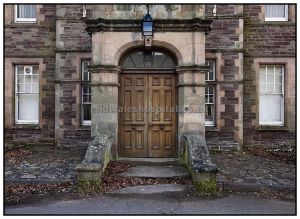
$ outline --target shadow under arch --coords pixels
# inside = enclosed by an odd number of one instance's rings
[[[153,40],[152,45],[152,50],[162,52],[167,54],[171,57],[172,57],[174,61],[176,66],[181,65],[182,60],[182,56],[179,50],[173,45],[164,41]],[[121,66],[126,56],[134,52],[141,51],[145,50],[144,45],[144,41],[142,40],[137,40],[139,41],[134,41],[124,44],[118,51],[115,56],[115,60],[118,60],[118,65]]]

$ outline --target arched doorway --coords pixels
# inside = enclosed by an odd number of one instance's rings
[[[176,94],[176,80],[175,71],[176,61],[172,56],[165,52],[160,50],[136,50],[129,53],[121,59],[122,73],[120,77],[119,102],[120,109],[119,112],[119,141],[118,153],[119,157],[130,157],[139,158],[143,157],[147,158],[151,157],[155,158],[176,157],[177,151],[176,133],[177,128],[176,103],[177,99]]]

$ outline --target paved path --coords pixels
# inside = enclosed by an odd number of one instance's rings
[[[213,162],[217,165],[220,170],[217,176],[217,181],[220,182],[236,183],[245,184],[257,184],[284,186],[295,187],[296,172],[295,165],[288,165],[281,162],[247,154],[245,153],[236,153],[232,152],[230,153],[211,153],[211,158]]]
[[[101,197],[78,200],[56,201],[40,202],[36,204],[6,207],[5,210],[5,214],[295,214],[295,204],[296,203],[269,199],[261,199],[244,196],[229,196],[221,198],[211,199],[196,197],[188,197],[169,195],[162,195],[125,196],[105,195]]]
[[[22,150],[29,154],[19,157],[5,158],[5,180],[12,182],[35,181],[40,182],[63,181],[71,181],[75,179],[74,167],[82,161],[84,157],[86,151],[86,147],[80,147],[72,148],[62,147],[39,146],[35,147],[31,147],[22,149],[15,150],[18,152],[18,150]]]
[[[220,170],[217,176],[217,181],[221,183],[245,185],[246,186],[250,184],[255,185],[265,185],[272,186],[272,188],[283,188],[288,187],[291,192],[295,186],[295,165],[288,165],[278,161],[247,154],[231,152],[229,153],[222,153],[211,153],[212,161],[217,165]],[[41,147],[33,147],[28,149],[31,154],[16,158],[5,159],[5,180],[18,183],[21,181],[36,181],[46,183],[46,182],[67,180],[72,181],[75,179],[74,167],[83,160],[85,152],[85,147],[76,149],[72,148],[53,148],[39,146]],[[130,170],[135,170],[141,174],[153,172],[153,169],[141,169],[133,168]],[[163,173],[167,172],[163,169]],[[130,176],[130,171],[128,173]]]

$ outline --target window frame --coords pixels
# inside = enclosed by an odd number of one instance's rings
[[[37,21],[37,9],[35,4],[33,4],[35,7],[36,13],[36,17],[34,18],[18,18],[17,13],[18,15],[18,6],[21,5],[29,5],[27,4],[16,4],[14,7],[14,19],[15,23],[36,23]],[[30,5],[32,5],[31,3]]]
[[[209,78],[209,74],[211,70],[209,70],[207,77],[205,75],[205,87],[208,86],[214,87],[213,88],[213,103],[206,103],[206,100],[205,103],[205,108],[206,110],[206,105],[213,105],[213,120],[211,121],[205,120],[205,126],[210,127],[214,127],[216,124],[216,86],[214,82],[216,81],[216,60],[212,59],[208,59],[207,58],[206,63],[208,66],[211,61],[213,64],[213,79],[211,79]],[[205,98],[206,96],[206,91],[205,93]],[[210,83],[211,82],[213,83]]]
[[[14,65],[15,79],[15,115],[15,124],[39,124],[40,106],[39,107],[40,101],[39,99],[40,95],[40,90],[38,87],[38,92],[36,93],[32,93],[32,92],[29,94],[37,94],[38,104],[38,116],[37,114],[38,119],[36,120],[23,120],[19,119],[19,95],[17,95],[21,92],[18,92],[18,75],[17,66],[34,66],[35,64],[28,65],[24,64],[16,64]],[[40,75],[39,73],[37,74],[39,77],[40,79]],[[32,85],[32,81],[31,79],[31,83]]]
[[[280,94],[268,94],[271,95],[282,95],[282,100],[280,105],[281,115],[281,121],[267,122],[263,122],[262,123],[260,114],[261,94],[260,89],[261,83],[259,79],[258,80],[258,96],[259,100],[258,111],[258,120],[259,126],[284,126],[285,124],[285,80],[286,70],[285,72],[286,67],[285,64],[270,63],[266,64],[261,63],[260,65],[259,63],[259,75],[260,73],[260,67],[262,66],[266,66],[266,72],[268,66],[272,66],[275,70],[275,66],[279,66],[282,68],[281,87],[282,93]],[[275,79],[274,81],[274,87],[276,84]],[[265,84],[267,85],[267,76]]]
[[[85,80],[84,77],[84,62],[89,62],[90,64],[92,60],[88,59],[82,59],[81,62],[81,78],[82,82],[81,87],[81,94],[80,92],[81,98],[80,97],[81,103],[81,124],[84,126],[91,126],[91,120],[84,120],[84,105],[88,105],[89,104],[91,105],[91,101],[90,103],[87,103],[83,101],[84,90],[83,87],[84,86],[88,84],[90,88],[91,84],[90,86],[91,77],[91,73],[89,71],[88,74],[88,80]],[[91,96],[91,93],[90,94]]]
[[[265,8],[265,21],[288,21],[288,5],[286,4],[284,4],[285,8],[284,7],[285,12],[283,13],[285,13],[285,17],[267,17],[266,10],[266,5],[264,6]]]

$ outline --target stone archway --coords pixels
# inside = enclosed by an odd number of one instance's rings
[[[97,136],[97,133],[111,133],[114,137],[114,141],[111,150],[113,157],[117,158],[117,149],[119,141],[119,115],[117,110],[119,106],[119,100],[118,95],[120,87],[120,73],[121,71],[120,60],[127,50],[139,48],[143,46],[143,42],[139,34],[135,32],[93,32],[92,36],[93,38],[93,66],[91,66],[92,76],[92,136]],[[205,33],[201,32],[157,32],[153,44],[154,47],[163,48],[175,55],[177,60],[177,65],[175,71],[178,78],[176,85],[179,109],[186,109],[178,112],[177,117],[178,123],[176,140],[178,149],[181,135],[188,131],[198,131],[205,134],[204,101],[205,73],[207,69],[205,65]],[[108,112],[103,112],[102,108],[109,109],[116,109]],[[179,149],[178,152],[183,151]]]

